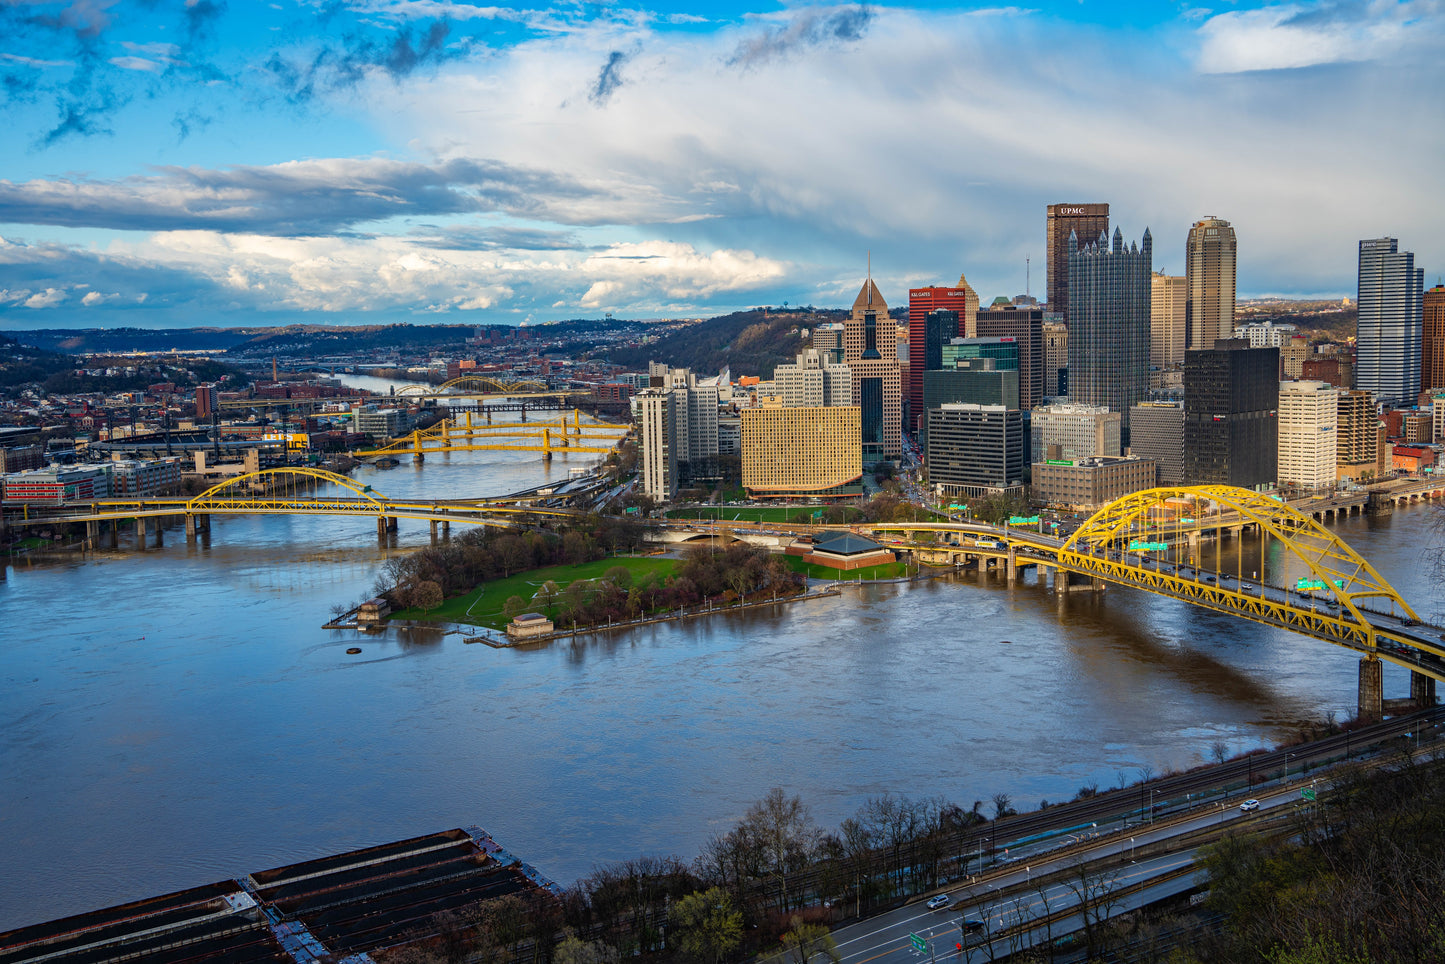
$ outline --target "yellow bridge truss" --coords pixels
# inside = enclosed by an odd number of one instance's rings
[[[354,453],[361,457],[438,454],[459,451],[511,451],[542,452],[548,459],[556,451],[599,454],[608,454],[631,430],[626,426],[593,425],[581,426],[579,413],[574,409],[572,424],[568,424],[565,414],[556,419],[538,422],[478,424],[468,411],[461,420],[444,419],[426,429],[416,430],[381,447]],[[532,439],[530,443],[501,443],[495,439]],[[582,444],[587,441],[606,441],[606,446]]]
[[[1229,486],[1160,487],[1129,494],[1097,511],[1065,541],[1023,528],[976,534],[998,546],[972,547],[913,543],[912,548],[1006,557],[1020,564],[1032,562],[1185,601],[1223,613],[1274,626],[1279,626],[1398,664],[1445,681],[1445,642],[1424,642],[1401,631],[1398,616],[1421,622],[1414,609],[1363,557],[1313,518],[1270,496]],[[1267,588],[1262,581],[1235,580],[1232,589],[1220,573],[1200,569],[1192,549],[1202,532],[1239,529],[1252,524],[1306,566],[1318,589],[1306,593],[1290,586]],[[873,526],[874,531],[968,533],[969,526],[938,523],[890,523]],[[1166,554],[1131,547],[1140,543],[1168,543]],[[1398,608],[1398,614],[1380,611],[1378,605]]]

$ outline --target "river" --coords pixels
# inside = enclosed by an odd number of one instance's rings
[[[800,793],[821,825],[833,827],[873,793],[939,794],[967,805],[1005,791],[1021,807],[1071,797],[1081,786],[1201,763],[1216,740],[1236,751],[1277,741],[1302,720],[1354,710],[1356,661],[1345,650],[1123,589],[1057,598],[1027,580],[1012,588],[989,575],[847,589],[841,597],[521,650],[495,650],[431,632],[370,637],[321,629],[332,607],[366,595],[385,556],[427,544],[427,525],[402,520],[395,547],[379,547],[370,522],[329,518],[215,517],[209,542],[188,547],[178,529],[167,530],[165,548],[140,551],[124,536],[119,550],[13,568],[0,587],[0,729],[0,930],[292,862],[456,826],[478,824],[554,879],[571,882],[597,864],[645,853],[693,857],[708,835],[728,829],[772,785]],[[449,497],[500,493],[566,475],[568,456],[549,463],[522,453],[464,453],[356,476],[389,496]],[[1343,521],[1337,529],[1412,600],[1433,606],[1425,558],[1427,507]],[[1405,695],[1408,675],[1387,666],[1386,696]],[[1264,561],[1267,573],[1288,565],[1276,550]]]

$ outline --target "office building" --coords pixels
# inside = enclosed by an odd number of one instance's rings
[[[1414,267],[1414,253],[1398,250],[1397,238],[1384,238],[1359,241],[1358,310],[1356,353],[1356,388],[1373,391],[1378,401],[1389,406],[1414,404],[1421,385],[1424,271]]]
[[[0,475],[43,468],[45,464],[45,451],[43,446],[36,444],[35,445],[11,447],[7,448],[0,447]]]
[[[1092,512],[1128,494],[1154,487],[1158,469],[1153,460],[1131,456],[1103,457],[1074,460],[1051,460],[1032,464],[1032,501],[1067,511]]]
[[[982,310],[977,313],[977,333],[980,338],[1012,338],[1018,346],[1019,407],[1026,412],[1043,403],[1045,391],[1044,311],[1037,307],[1009,305]]]
[[[1025,466],[1022,412],[999,405],[977,405],[961,403],[944,405],[927,413],[926,461],[930,482],[938,492],[949,495],[979,496],[1021,490]]]
[[[1195,223],[1190,229],[1186,243],[1187,302],[1186,307],[1186,350],[1212,348],[1216,339],[1229,338],[1234,329],[1236,290],[1236,241],[1234,231],[1229,222],[1210,216]]]
[[[1069,282],[1069,400],[1084,405],[1103,406],[1124,415],[1123,433],[1127,442],[1129,429],[1126,415],[1133,405],[1147,397],[1148,385],[1151,290],[1152,237],[1147,227],[1140,243],[1125,247],[1121,230],[1115,229],[1111,248],[1104,236],[1070,255]]]
[[[898,362],[896,326],[889,316],[887,305],[870,276],[860,291],[845,325],[844,339],[845,361],[852,374],[854,403],[860,407],[862,457],[865,464],[899,457],[901,452],[902,402],[900,366]]]
[[[942,366],[933,350],[954,337],[973,337],[976,333],[976,318],[979,306],[978,297],[961,273],[957,286],[949,287],[929,287],[910,289],[908,321],[908,401],[911,421],[916,422],[922,410],[922,373]],[[948,312],[953,317],[938,315],[931,329],[929,320],[937,312]]]
[[[1349,389],[1353,387],[1354,368],[1352,359],[1348,355],[1337,354],[1332,356],[1321,356],[1317,355],[1306,357],[1301,367],[1301,381],[1325,381],[1338,388]]]
[[[1277,412],[1278,428],[1277,480],[1280,485],[1304,492],[1333,491],[1336,479],[1338,411],[1338,390],[1324,381],[1285,381],[1280,384]]]
[[[973,359],[965,362],[965,367],[925,372],[924,395],[925,429],[927,411],[951,403],[968,403],[988,405],[1002,405],[1011,409],[1020,409],[1019,373],[1015,370],[994,368],[993,359]]]
[[[640,454],[640,477],[644,493],[655,501],[668,502],[676,495],[678,488],[678,461],[675,457],[675,433],[679,418],[677,397],[672,391],[662,387],[643,389],[636,395],[638,435]]]
[[[1436,285],[1423,293],[1422,363],[1421,391],[1428,392],[1445,389],[1445,285]]]
[[[1278,442],[1276,413],[1279,393],[1279,350],[1272,348],[1248,349],[1243,341],[1220,340],[1218,348],[1187,351],[1184,364],[1185,394],[1185,485],[1216,484],[1252,488],[1274,485],[1276,477]]]
[[[813,348],[797,356],[796,364],[783,364],[776,366],[773,379],[775,393],[784,407],[822,407],[852,404],[852,375],[846,364],[834,364],[830,358]]]
[[[1292,335],[1285,339],[1279,349],[1280,365],[1280,380],[1298,380],[1302,378],[1304,363],[1308,360],[1310,355],[1308,338],[1301,335]]]
[[[1157,466],[1157,484],[1161,486],[1177,486],[1183,484],[1184,461],[1184,408],[1180,402],[1143,402],[1134,406],[1130,414],[1131,434],[1130,454],[1152,460]]]
[[[1030,461],[1035,463],[1049,459],[1080,459],[1101,456],[1116,456],[1121,455],[1122,414],[1100,406],[1088,406],[1069,403],[1056,403],[1034,409],[1031,419],[1031,444]]]
[[[1150,342],[1150,364],[1152,368],[1162,369],[1182,364],[1185,349],[1187,318],[1187,285],[1185,276],[1167,276],[1162,272],[1156,272],[1151,279]]]
[[[1062,203],[1047,205],[1046,225],[1047,295],[1049,311],[1059,315],[1061,320],[1067,323],[1072,321],[1069,305],[1070,258],[1079,247],[1101,236],[1107,236],[1109,227],[1109,205],[1105,203]]]
[[[416,419],[406,410],[399,408],[379,408],[373,405],[353,407],[352,412],[353,431],[376,440],[399,437],[411,431]]]
[[[967,362],[984,359],[990,360],[995,370],[1018,370],[1020,366],[1020,346],[1016,339],[1008,337],[955,338],[942,347],[942,368],[946,370],[957,368]]]
[[[1358,481],[1376,477],[1382,472],[1381,455],[1383,434],[1373,393],[1351,389],[1337,394],[1336,467],[1336,479]]]
[[[1445,392],[1433,398],[1431,407],[1432,421],[1432,432],[1434,439],[1438,442],[1445,443]]]
[[[6,503],[57,504],[61,502],[109,498],[111,494],[111,477],[109,464],[94,464],[71,466],[55,466],[0,476],[0,495]]]
[[[1050,398],[1067,394],[1067,380],[1066,371],[1068,352],[1068,327],[1062,321],[1046,320],[1043,326],[1044,348],[1044,396]]]
[[[857,406],[754,408],[742,412],[742,483],[752,498],[831,498],[861,495],[862,464],[860,411]]]
[[[843,363],[845,356],[844,338],[845,326],[840,323],[828,323],[816,326],[811,332],[811,346],[834,363]]]

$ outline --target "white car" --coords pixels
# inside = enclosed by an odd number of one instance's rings
[[[926,906],[931,910],[944,908],[951,904],[951,898],[946,894],[940,894],[931,898],[926,902]]]
[[[1243,812],[1250,812],[1258,810],[1260,806],[1260,802],[1256,799],[1248,799],[1241,804],[1239,809]]]

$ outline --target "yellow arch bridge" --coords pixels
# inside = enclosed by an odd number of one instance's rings
[[[885,524],[872,527],[875,532],[911,534],[914,551],[973,556],[1003,564],[1011,581],[1022,566],[1037,565],[1042,580],[1052,569],[1055,591],[1070,591],[1081,576],[1091,589],[1110,584],[1143,590],[1263,624],[1281,627],[1353,650],[1361,655],[1359,701],[1361,712],[1378,716],[1382,708],[1381,659],[1411,669],[1411,697],[1422,703],[1434,703],[1436,680],[1445,680],[1445,638],[1440,627],[1426,625],[1415,610],[1363,557],[1313,518],[1266,494],[1225,486],[1155,488],[1128,495],[1097,511],[1066,539],[1017,526],[1001,530],[985,526],[936,523]],[[1303,574],[1293,585],[1270,586],[1243,569],[1242,545],[1236,544],[1237,568],[1203,569],[1199,564],[1200,542],[1213,539],[1218,561],[1228,563],[1224,539],[1250,528],[1283,547]],[[931,532],[934,542],[917,541],[917,533]]]
[[[489,414],[483,414],[480,422],[469,411],[460,419],[444,419],[425,429],[416,430],[381,447],[355,452],[359,458],[408,456],[416,462],[424,461],[426,455],[465,451],[505,451],[538,452],[549,461],[555,453],[609,454],[628,434],[630,427],[599,424],[582,426],[579,412],[574,408],[570,425],[565,415],[553,420],[539,422],[493,423]]]

